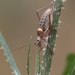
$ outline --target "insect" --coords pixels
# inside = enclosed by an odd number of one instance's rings
[[[44,41],[50,49],[50,51],[54,54],[50,47],[50,45],[48,43],[48,37],[51,33],[52,29],[53,30],[51,21],[52,19],[51,20],[52,13],[61,9],[61,7],[55,10],[51,9],[53,8],[49,8],[43,13],[44,14],[40,17],[38,12],[43,9],[49,6],[54,4],[54,2],[50,2],[52,3],[38,10],[37,11],[36,13],[38,17],[39,21],[39,28],[37,30],[37,39],[35,43],[36,46],[40,46],[39,47],[41,51],[43,49],[42,45],[42,41]],[[56,28],[53,29],[58,30]]]

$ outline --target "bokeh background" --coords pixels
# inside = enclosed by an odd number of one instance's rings
[[[35,64],[35,59],[37,51],[37,47],[33,45],[35,44],[34,43],[36,39],[36,30],[38,26],[38,22],[39,22],[37,17],[36,14],[36,10],[50,3],[53,0],[0,0],[0,30],[2,33],[7,43],[9,48],[11,51],[16,49],[22,46],[26,45],[27,46],[23,48],[16,51],[12,52],[12,54],[17,65],[19,70],[21,73],[21,75],[27,75],[26,72],[26,66],[27,54],[29,41],[31,35],[33,36],[32,43],[31,54],[32,52],[31,57],[31,75],[35,74],[34,73],[34,69],[35,67],[34,62]],[[56,46],[55,55],[53,57],[51,73],[51,75],[61,75],[63,73],[66,63],[66,56],[70,53],[75,53],[75,0],[67,0],[67,2],[63,4],[65,8],[65,10],[62,10],[61,17],[62,24],[61,22],[60,26],[60,30],[59,28],[58,33],[59,37],[56,40]],[[12,69],[11,71],[9,63],[5,61],[6,59],[7,58],[3,55],[3,51],[1,49],[0,52],[0,75],[12,75]],[[40,13],[40,16],[44,11],[45,9],[38,13]],[[42,51],[43,52],[42,50],[40,54],[42,55]]]

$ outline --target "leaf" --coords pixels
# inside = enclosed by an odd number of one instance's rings
[[[62,75],[75,75],[75,54],[70,54],[67,56],[65,69]]]
[[[14,75],[21,75],[17,67],[12,55],[4,39],[4,36],[3,38],[1,31],[0,33],[0,42],[3,48],[3,50],[6,56],[8,61],[10,64],[13,71]]]
[[[36,56],[36,60],[35,71],[35,75],[39,75],[40,73],[40,51],[39,48]]]
[[[27,63],[27,67],[26,65],[27,71],[27,75],[30,75],[30,53],[31,47],[32,35],[30,38],[30,42],[28,52]]]

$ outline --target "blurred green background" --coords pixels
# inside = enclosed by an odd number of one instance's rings
[[[50,3],[53,0],[29,0],[31,1],[27,0],[0,0],[0,31],[2,32],[5,39],[10,49],[10,50],[14,50],[22,46],[26,45],[30,44],[29,43],[29,41],[31,34],[33,37],[33,41],[32,39],[33,43],[34,43],[36,39],[36,30],[38,26],[38,22],[39,22],[37,17],[36,14],[36,10]],[[51,75],[61,75],[65,68],[66,64],[66,56],[70,53],[75,53],[75,32],[74,34],[75,30],[75,0],[67,0],[67,2],[63,4],[65,8],[65,10],[62,10],[61,17],[62,24],[61,22],[60,27],[60,29],[58,31],[58,35],[61,35],[59,36],[61,37],[57,38],[56,43],[57,46],[56,47],[55,55],[53,57],[52,66]],[[26,47],[16,51],[12,52],[14,58],[19,69],[21,73],[21,75],[26,75],[26,62],[27,56],[28,46],[26,46]],[[11,71],[9,63],[5,61],[7,57],[3,56],[3,52],[4,51],[0,50],[0,75],[12,75],[12,69]],[[34,72],[35,64],[34,66],[35,60],[35,56],[37,51],[37,47],[32,44],[32,50],[31,48],[32,53],[31,60],[31,74],[34,74]],[[44,12],[45,8],[43,11],[39,12],[40,14],[40,15]],[[42,50],[40,54],[42,54],[43,51]]]
[[[66,65],[64,70],[63,75],[75,75],[75,54],[71,53],[73,54],[69,54],[66,59]]]

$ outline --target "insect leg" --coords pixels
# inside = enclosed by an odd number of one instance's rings
[[[54,55],[54,54],[51,48],[50,47],[49,43],[46,41],[47,40],[43,38],[43,40],[46,44],[47,42],[47,45],[49,48],[52,54]]]
[[[47,43],[48,46],[53,55],[54,55],[54,53],[50,47],[49,43]]]
[[[49,35],[50,35],[52,27],[51,26],[51,14],[47,15],[49,16],[49,24],[47,28],[44,32],[44,34]]]
[[[49,6],[54,4],[54,2],[51,2],[51,3],[37,10],[38,11],[40,11],[45,8]]]
[[[55,11],[51,11],[51,13],[49,15],[49,26],[48,30],[49,32],[49,36],[51,34],[52,30],[57,30],[59,28],[53,28],[51,24],[51,16],[52,12],[56,12]],[[61,9],[61,8],[61,7],[56,10],[57,11]]]
[[[38,12],[47,7],[55,3],[53,2],[51,2],[51,3],[37,10],[36,13],[38,17],[39,21],[40,19],[40,17]]]
[[[61,7],[57,9],[52,11],[52,13],[57,11],[61,9],[63,6],[63,4]]]
[[[51,14],[53,13],[50,13],[49,16],[49,23],[48,27],[45,31],[44,34],[46,34],[50,35],[53,29],[52,30],[51,19]],[[51,12],[52,12],[52,11],[51,10]]]
[[[36,13],[38,17],[38,18],[40,22],[40,17],[38,11],[36,11]]]
[[[51,30],[51,14],[49,14],[49,30]]]

